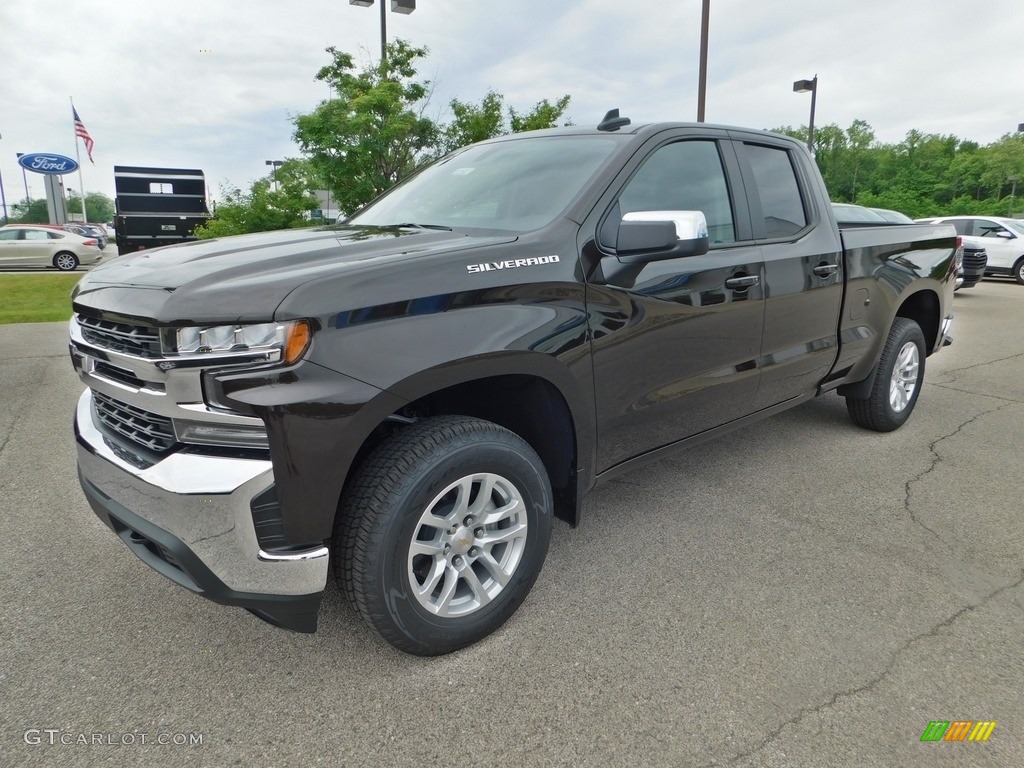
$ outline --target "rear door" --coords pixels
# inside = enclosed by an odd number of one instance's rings
[[[761,377],[753,409],[760,410],[802,395],[812,395],[833,366],[838,353],[838,326],[844,283],[842,251],[830,220],[822,209],[825,201],[815,194],[817,180],[809,176],[796,148],[791,143],[758,137],[754,139],[744,137],[735,144],[748,195],[753,233],[762,249],[765,273],[765,305],[764,334],[760,357]]]
[[[706,216],[711,244],[708,254],[650,262],[605,278],[603,270],[588,281],[587,292],[591,329],[597,415],[599,472],[631,458],[723,424],[748,413],[757,388],[756,360],[760,346],[764,305],[761,250],[752,237],[735,154],[725,131],[676,129],[649,141],[627,166],[581,230],[585,264],[602,257],[615,267],[614,245],[622,215],[635,211],[702,211]]]

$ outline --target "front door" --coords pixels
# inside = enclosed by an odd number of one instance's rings
[[[764,311],[763,266],[760,248],[750,239],[746,218],[735,211],[745,211],[730,186],[726,167],[735,167],[736,159],[729,142],[679,137],[654,147],[608,206],[583,226],[592,226],[598,251],[612,254],[619,220],[632,211],[702,211],[707,219],[711,246],[708,254],[649,262],[637,271],[591,280],[586,290],[591,325],[598,437],[598,471],[748,414],[758,385],[757,357],[760,349]]]

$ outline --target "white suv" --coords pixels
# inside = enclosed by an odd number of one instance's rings
[[[984,275],[1002,275],[1014,277],[1018,283],[1024,284],[1024,221],[994,216],[949,216],[930,219],[929,223],[952,223],[958,234],[964,236],[964,244],[986,249],[988,260]]]

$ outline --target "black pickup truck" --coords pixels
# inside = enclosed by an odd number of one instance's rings
[[[405,652],[443,654],[479,640],[498,628],[524,600],[544,563],[554,517],[578,525],[584,493],[604,479],[836,390],[845,397],[854,423],[884,432],[905,423],[921,392],[926,358],[949,341],[956,237],[950,226],[905,225],[839,230],[814,162],[802,144],[770,133],[704,124],[633,125],[611,114],[598,128],[569,128],[515,135],[470,146],[434,163],[339,225],[188,243],[123,257],[88,272],[74,291],[69,345],[73,364],[87,386],[74,415],[81,486],[95,513],[147,564],[184,587],[222,604],[242,606],[275,625],[312,633],[331,570],[356,610],[382,637]]]

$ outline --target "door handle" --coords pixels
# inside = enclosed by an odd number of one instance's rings
[[[838,264],[829,264],[823,263],[814,267],[812,271],[817,276],[823,278],[829,277],[838,270]]]
[[[725,281],[725,287],[734,290],[744,290],[750,287],[758,284],[760,279],[758,275],[743,275],[730,278]]]

